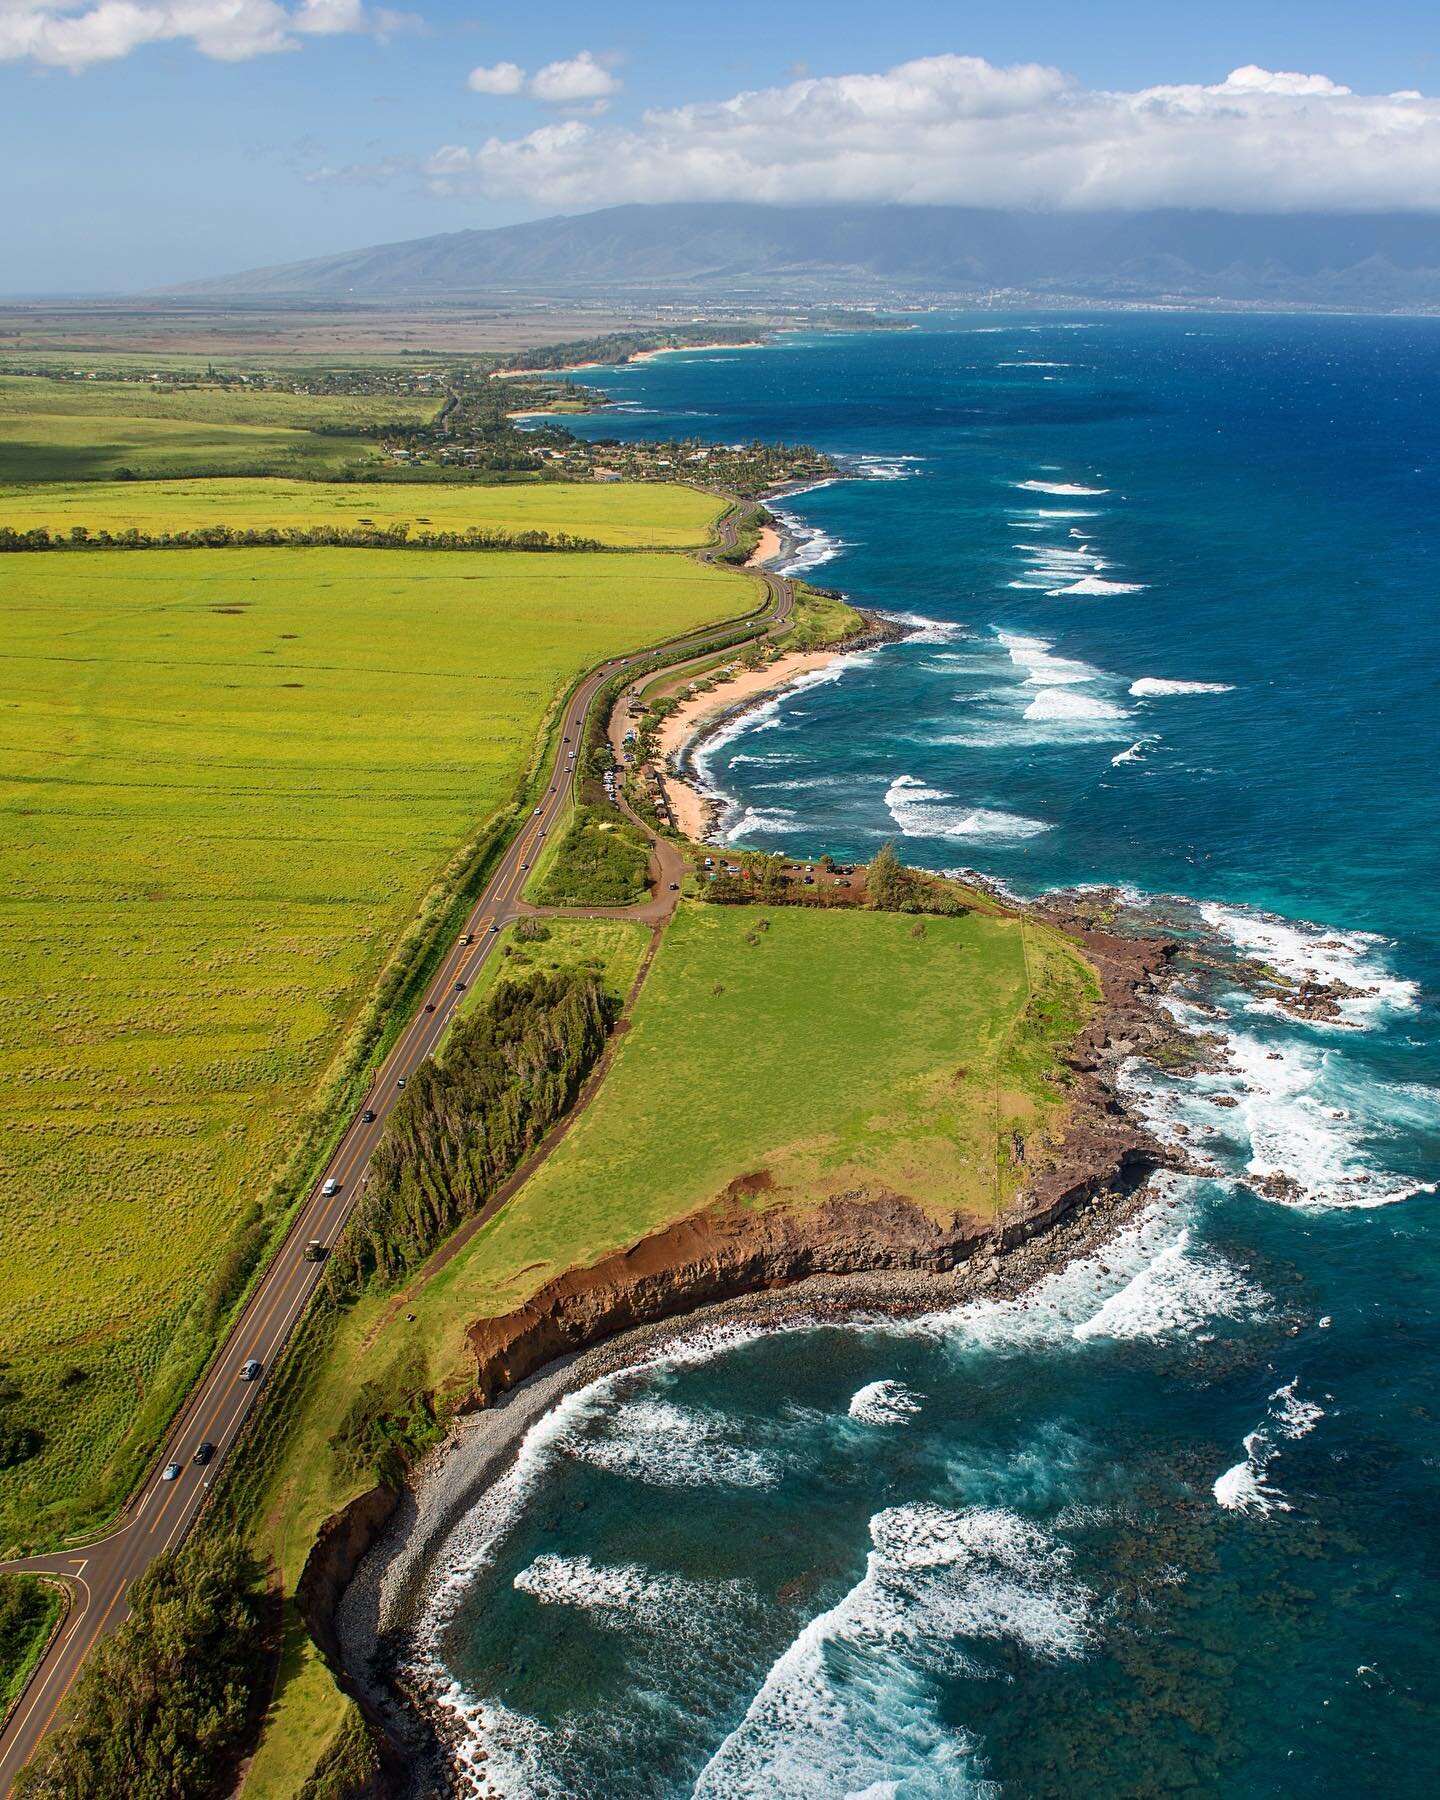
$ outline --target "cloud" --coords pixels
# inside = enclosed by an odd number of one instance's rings
[[[576,56],[547,63],[531,76],[511,61],[472,69],[466,81],[472,91],[490,95],[527,95],[547,104],[570,109],[582,107],[591,112],[602,112],[622,84],[608,66],[610,58],[596,58],[589,50],[581,50]]]
[[[579,102],[607,99],[620,90],[621,82],[586,49],[572,58],[553,62],[542,67],[531,80],[530,90],[535,98],[550,104],[567,105]]]
[[[89,6],[69,0],[0,0],[0,61],[25,61],[78,71],[98,63],[116,60],[149,43],[187,41],[199,52],[215,60],[236,61],[298,49],[304,37],[362,33],[382,40],[419,24],[413,15],[365,6],[361,0],[303,0],[290,10],[273,0],[101,0]]]
[[[437,192],[523,199],[566,210],[635,201],[892,202],[1084,210],[1178,206],[1246,211],[1440,209],[1440,102],[1413,92],[1361,96],[1325,76],[1240,67],[1220,83],[1158,86],[1130,92],[1087,89],[1056,68],[1035,64],[998,67],[978,58],[944,54],[902,64],[884,73],[801,79],[711,103],[648,111],[633,127],[599,126],[573,119],[512,138],[492,137],[476,147],[445,145],[424,166]],[[597,75],[609,76],[604,66],[580,56],[552,71],[591,62]]]
[[[526,77],[524,72],[517,64],[502,61],[490,67],[480,66],[472,70],[467,79],[467,86],[475,92],[492,95],[513,95],[523,92]]]

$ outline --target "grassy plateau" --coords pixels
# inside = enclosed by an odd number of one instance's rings
[[[214,1332],[216,1268],[298,1140],[389,955],[455,852],[517,792],[548,710],[571,678],[601,658],[748,608],[752,589],[686,558],[300,549],[19,555],[0,562],[4,681],[0,973],[0,1336],[7,1362],[4,1424],[42,1437],[40,1450],[0,1470],[0,1545],[51,1538],[102,1517],[123,1496]]]

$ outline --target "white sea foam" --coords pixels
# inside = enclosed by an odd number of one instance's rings
[[[941,620],[910,612],[876,609],[878,616],[909,628],[905,642],[910,646],[948,643],[968,639],[973,635],[969,628],[960,622]]]
[[[726,843],[737,844],[749,837],[759,835],[782,836],[794,829],[798,815],[791,809],[773,807],[767,810],[747,806],[737,821],[726,830],[725,839]]]
[[[1138,763],[1144,761],[1148,751],[1161,741],[1158,736],[1150,735],[1139,738],[1126,749],[1111,758],[1111,767],[1117,767],[1131,763]]]
[[[852,1420],[869,1425],[883,1425],[900,1423],[921,1410],[921,1400],[902,1384],[893,1380],[881,1379],[867,1384],[857,1391],[850,1401],[848,1415]]]
[[[1057,496],[1069,496],[1084,497],[1105,495],[1111,491],[1107,488],[1073,483],[1047,482],[1035,479],[1028,479],[1015,482],[1010,485],[1020,490],[1036,492]]]
[[[1049,829],[1048,823],[997,809],[971,805],[949,806],[956,797],[947,791],[928,787],[917,779],[904,774],[893,781],[885,794],[885,803],[898,829],[906,836],[952,839],[980,839],[1001,840],[1029,838]]]
[[[599,1565],[586,1555],[568,1556],[543,1552],[513,1578],[513,1586],[543,1604],[568,1606],[587,1611],[597,1623],[671,1631],[679,1619],[693,1614],[706,1596],[697,1583],[655,1573],[633,1564]]]
[[[1003,361],[996,363],[997,367],[1055,369],[1072,367],[1071,363],[1030,359],[1022,360]]]
[[[1071,584],[1047,590],[1050,597],[1097,597],[1133,593],[1144,591],[1148,584],[1110,581],[1094,576],[1087,576]]]
[[[872,1545],[863,1579],[834,1607],[810,1621],[772,1667],[743,1720],[725,1740],[695,1782],[694,1800],[819,1800],[900,1791],[921,1800],[996,1793],[984,1779],[973,1740],[941,1722],[934,1712],[933,1674],[963,1671],[979,1678],[995,1672],[957,1643],[1009,1642],[1041,1661],[1079,1656],[1090,1641],[1095,1597],[1074,1578],[1068,1549],[1014,1513],[994,1508],[955,1513],[929,1503],[893,1507],[871,1518]]]
[[[996,633],[998,641],[1006,650],[1013,665],[1023,671],[1026,685],[1039,687],[1060,686],[1087,683],[1102,678],[1102,671],[1080,661],[1054,656],[1052,642],[1036,637],[1003,632]]]
[[[1276,1390],[1270,1397],[1264,1421],[1244,1438],[1245,1459],[1224,1471],[1213,1484],[1214,1497],[1222,1508],[1263,1516],[1278,1511],[1292,1510],[1282,1491],[1269,1479],[1274,1461],[1282,1455],[1284,1444],[1305,1437],[1325,1415],[1323,1407],[1297,1397],[1298,1377]]]
[[[1090,695],[1076,693],[1067,687],[1046,687],[1025,708],[1024,717],[1028,720],[1042,722],[1057,722],[1109,720],[1126,717],[1125,709]]]
[[[1131,695],[1137,697],[1159,697],[1177,695],[1226,693],[1234,691],[1233,684],[1178,680],[1144,677],[1132,682],[1129,689]]]
[[[1353,931],[1332,931],[1308,922],[1290,920],[1252,908],[1205,903],[1198,908],[1203,921],[1247,955],[1294,979],[1312,979],[1327,983],[1340,982],[1366,991],[1358,997],[1341,1001],[1341,1010],[1348,1023],[1359,1025],[1373,1024],[1378,1013],[1411,1010],[1419,1003],[1416,982],[1395,976],[1387,966],[1385,952],[1391,947],[1388,940],[1376,934]]]
[[[1153,1198],[1146,1210],[1102,1248],[1049,1275],[1028,1292],[1007,1301],[976,1300],[893,1327],[901,1333],[916,1332],[945,1341],[959,1355],[1032,1352],[1037,1346],[1083,1346],[1112,1340],[1161,1342],[1205,1333],[1218,1319],[1240,1322],[1269,1316],[1270,1297],[1224,1257],[1196,1245],[1183,1208],[1172,1210],[1166,1202],[1187,1195],[1194,1185],[1190,1178],[1162,1177],[1152,1183]]]

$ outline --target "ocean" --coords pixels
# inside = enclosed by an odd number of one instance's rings
[[[1121,1237],[1019,1301],[976,1302],[919,1320],[717,1335],[570,1397],[530,1435],[514,1473],[444,1549],[417,1654],[448,1697],[476,1795],[757,1797],[1428,1795],[1434,1791],[1437,1657],[1437,1178],[1440,1174],[1440,615],[1434,535],[1440,511],[1440,320],[1106,313],[935,315],[908,332],[786,337],[767,349],[677,354],[598,374],[618,409],[579,422],[596,435],[808,440],[841,458],[846,478],[785,500],[798,570],[912,626],[908,640],[846,659],[710,740],[696,766],[727,803],[722,831],[734,843],[861,859],[887,840],[923,866],[978,869],[1021,893],[1108,883],[1202,952],[1202,971],[1171,998],[1181,1016],[1223,1038],[1224,1065],[1186,1081],[1137,1065],[1127,1079],[1135,1104],[1208,1171],[1161,1178]],[[1277,1008],[1232,972],[1238,958],[1346,984],[1338,1018],[1307,1022]]]

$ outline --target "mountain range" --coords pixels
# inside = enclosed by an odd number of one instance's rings
[[[937,206],[707,204],[627,205],[490,229],[469,229],[191,283],[172,291],[191,295],[415,300],[511,293],[753,301],[970,297],[999,292],[1058,299],[1177,300],[1395,310],[1440,308],[1440,215],[1423,213],[1347,214],[1240,214],[1195,210],[1055,214]]]

